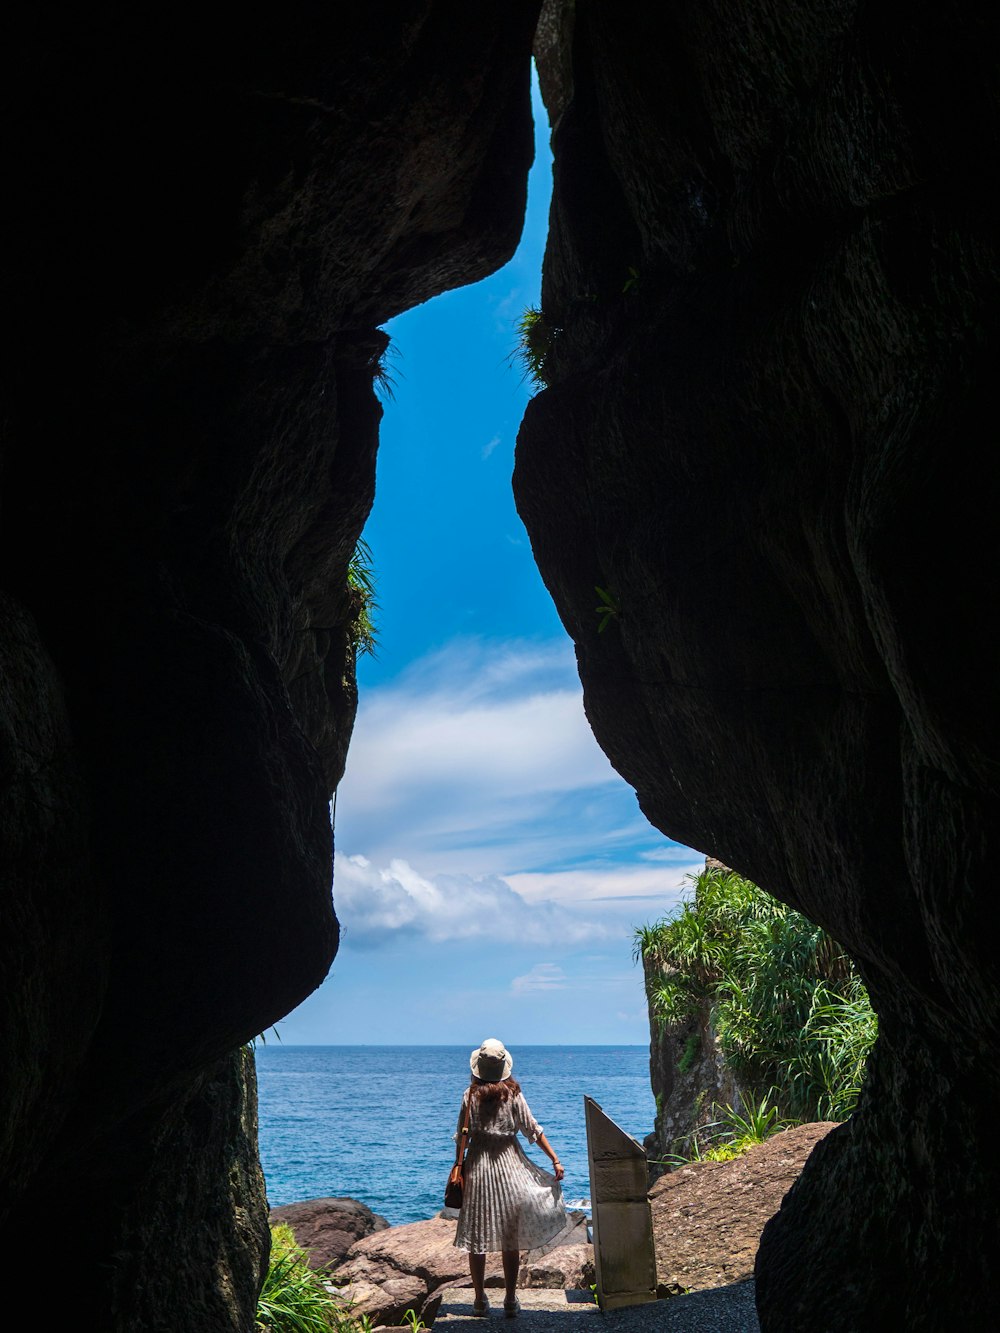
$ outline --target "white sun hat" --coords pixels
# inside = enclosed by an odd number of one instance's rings
[[[476,1049],[471,1052],[470,1065],[472,1074],[483,1082],[501,1082],[509,1077],[512,1069],[513,1059],[500,1040],[493,1038],[488,1038]]]

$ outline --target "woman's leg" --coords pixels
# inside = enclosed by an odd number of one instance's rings
[[[484,1286],[486,1259],[485,1253],[475,1253],[470,1250],[469,1255],[470,1273],[475,1292],[476,1301],[484,1301]]]
[[[502,1255],[502,1261],[505,1284],[505,1306],[512,1307],[516,1300],[516,1290],[519,1267],[519,1251],[503,1250]]]

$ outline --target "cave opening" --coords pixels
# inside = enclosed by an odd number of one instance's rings
[[[309,1186],[288,1162],[298,1156],[280,1072],[284,1046],[468,1044],[497,1029],[511,1046],[606,1044],[636,1048],[640,1075],[625,1105],[606,1090],[607,1107],[641,1137],[651,1128],[654,1108],[646,1064],[648,1021],[641,970],[631,960],[633,927],[670,906],[698,856],[664,839],[636,809],[634,792],[615,774],[593,739],[584,715],[571,645],[540,578],[509,487],[516,433],[533,388],[518,362],[516,325],[523,309],[537,306],[551,186],[550,130],[535,77],[531,86],[536,140],[523,235],[514,257],[490,278],[434,298],[388,323],[387,384],[376,386],[383,403],[375,503],[364,531],[374,573],[377,645],[358,659],[359,706],[346,765],[334,802],[334,900],[341,930],[340,950],[326,981],[278,1026],[279,1041],[258,1049],[262,1157],[272,1202],[280,1206],[324,1190],[360,1197],[393,1222],[416,1220],[438,1204],[422,1185],[404,1182],[399,1199],[373,1189],[360,1148],[345,1131],[316,1144]],[[569,1153],[577,1194],[587,1194],[585,1158],[579,1146]],[[361,1099],[373,1120],[400,1113],[365,1093]],[[488,945],[499,953],[492,975],[484,975],[480,950]],[[570,1110],[582,1129],[582,1103],[575,1097]]]

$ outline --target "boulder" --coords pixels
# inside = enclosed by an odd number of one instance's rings
[[[389,1227],[388,1221],[359,1201],[348,1197],[326,1197],[306,1200],[270,1209],[270,1221],[272,1225],[286,1224],[291,1228],[298,1244],[308,1251],[310,1265],[317,1269],[329,1267],[339,1262],[357,1240]]]
[[[798,1126],[775,1135],[731,1162],[694,1162],[660,1178],[650,1191],[659,1294],[667,1295],[678,1288],[698,1290],[722,1286],[751,1278],[762,1231],[799,1175],[813,1148],[836,1126],[829,1121]]]
[[[356,1242],[331,1275],[344,1301],[350,1304],[355,1313],[368,1315],[373,1324],[392,1323],[412,1309],[429,1325],[445,1292],[451,1288],[470,1286],[467,1252],[454,1247],[456,1218],[441,1214],[431,1219],[379,1231]],[[593,1281],[593,1248],[587,1243],[584,1215],[571,1212],[566,1230],[545,1250],[526,1253],[518,1278],[520,1286],[587,1289]],[[486,1286],[495,1288],[504,1285],[500,1254],[487,1255]]]
[[[398,1226],[379,1231],[356,1242],[332,1274],[333,1280],[356,1313],[368,1315],[373,1324],[395,1322],[409,1309],[421,1315],[428,1295],[452,1281],[464,1285],[469,1282],[468,1253],[454,1247],[455,1219],[437,1216],[428,1220]],[[487,1281],[502,1281],[500,1255],[487,1258]]]
[[[572,1290],[586,1290],[595,1282],[593,1245],[585,1241],[559,1246],[534,1261],[529,1254],[522,1263],[519,1273],[518,1282],[519,1287]]]

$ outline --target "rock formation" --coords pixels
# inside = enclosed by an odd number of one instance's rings
[[[307,1251],[310,1267],[323,1270],[340,1262],[356,1241],[388,1228],[388,1221],[357,1200],[345,1197],[311,1199],[271,1208],[269,1220],[272,1226],[285,1225],[290,1227],[297,1243]]]
[[[752,1278],[761,1232],[799,1176],[813,1148],[835,1128],[830,1122],[815,1122],[781,1132],[730,1162],[693,1162],[667,1174],[654,1184],[650,1194],[659,1293],[663,1296],[682,1290],[705,1290]]]
[[[372,500],[379,407],[372,385],[386,341],[377,325],[400,310],[496,269],[519,239],[532,146],[528,64],[538,4],[390,0],[374,5],[249,6],[233,14],[192,6],[16,12],[6,84],[3,397],[0,854],[3,863],[0,1013],[0,1228],[9,1254],[56,1213],[71,1242],[60,1254],[60,1280],[94,1327],[200,1333],[248,1328],[267,1247],[266,1207],[255,1156],[252,1067],[236,1051],[319,985],[336,950],[328,802],[342,771],[356,704],[347,567]]]
[[[739,1110],[741,1103],[739,1088],[723,1057],[712,1023],[709,1002],[701,1002],[694,1017],[681,1023],[661,1026],[650,1010],[650,1075],[656,1110],[653,1131],[644,1139],[644,1149],[650,1164],[650,1177],[652,1181],[664,1172],[663,1160],[670,1154],[682,1154],[693,1146],[691,1136],[710,1125],[717,1117],[716,1106],[729,1106]]]
[[[368,1315],[373,1325],[399,1323],[410,1310],[429,1325],[448,1289],[470,1286],[467,1252],[454,1248],[456,1218],[442,1214],[427,1220],[396,1226],[361,1239],[353,1245],[342,1262],[330,1274],[343,1299],[356,1313]],[[571,1213],[568,1227],[544,1252],[523,1255],[518,1285],[530,1287],[554,1287],[584,1290],[593,1282],[593,1250],[586,1237],[586,1227],[583,1213]],[[487,1256],[486,1286],[504,1286],[500,1254]]]
[[[499,266],[518,238],[530,146],[528,60],[538,4],[385,0],[369,6],[244,7],[232,19],[201,7],[17,10],[6,87],[4,294],[0,774],[2,847],[0,1221],[8,1252],[56,1211],[73,1242],[59,1262],[76,1307],[102,1329],[152,1328],[154,1305],[175,1333],[245,1329],[266,1246],[264,1201],[253,1162],[253,1077],[239,1048],[318,985],[335,951],[327,798],[341,775],[355,705],[346,568],[371,501],[384,318]],[[556,185],[543,291],[550,387],[533,401],[519,439],[516,492],[542,572],[577,648],[588,713],[599,740],[658,828],[716,855],[822,924],[854,954],[883,1023],[860,1113],[824,1139],[764,1237],[756,1272],[763,1327],[823,1333],[837,1293],[837,1328],[984,1326],[998,1305],[995,1108],[1000,1020],[991,907],[998,838],[996,656],[987,622],[997,583],[992,449],[998,258],[991,150],[998,138],[995,13],[972,0],[950,6],[733,0],[662,6],[549,5],[546,88],[556,111]],[[611,598],[605,633],[594,614],[596,586]]]
[[[576,648],[588,716],[598,739],[654,824],[676,840],[715,855],[827,928],[855,957],[882,1020],[859,1113],[824,1139],[764,1237],[757,1264],[757,1300],[765,1330],[935,1329],[988,1324],[1000,1298],[993,1121],[1000,1017],[992,911],[998,833],[997,650],[982,634],[999,577],[988,518],[997,500],[991,448],[998,305],[997,216],[982,152],[999,134],[995,15],[988,7],[761,1],[660,7],[577,5],[570,100],[554,128],[555,186],[541,306],[551,332],[546,388],[530,404],[519,438],[514,490],[541,570]],[[599,633],[595,587],[607,589],[615,612]]]

